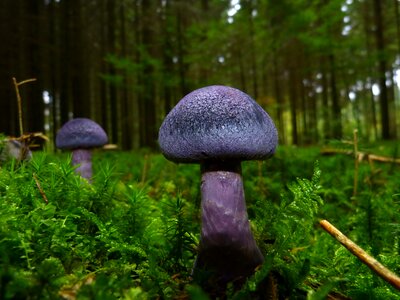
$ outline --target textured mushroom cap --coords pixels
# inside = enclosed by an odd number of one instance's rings
[[[69,121],[62,126],[59,130],[56,137],[56,146],[61,149],[93,148],[101,146],[107,143],[108,139],[107,135],[100,125],[93,121],[89,119],[85,118],[77,118]]]
[[[231,87],[215,85],[198,89],[188,94],[174,107],[166,117],[159,130],[159,143],[161,150],[167,159],[177,162],[194,163],[209,160],[247,160],[267,158],[275,152],[278,139],[276,127],[268,114],[249,96],[240,90]]]

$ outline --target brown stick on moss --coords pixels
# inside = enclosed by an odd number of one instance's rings
[[[36,174],[34,173],[33,172],[33,177],[35,181],[36,185],[46,204],[48,204],[48,200],[45,193],[42,188],[40,184],[39,180]]]
[[[326,220],[321,220],[320,224],[325,231],[326,231],[338,241],[345,247],[354,255],[359,259],[378,275],[397,289],[400,290],[400,278],[394,273],[388,269],[367,253],[361,248],[347,237],[334,226]]]
[[[354,156],[355,154],[359,161],[366,160],[376,161],[386,163],[393,163],[400,164],[400,158],[397,158],[384,156],[372,154],[367,153],[358,151],[356,155],[353,150],[340,149],[330,148],[324,148],[322,149],[321,150],[321,154],[324,155],[330,155],[341,154]]]

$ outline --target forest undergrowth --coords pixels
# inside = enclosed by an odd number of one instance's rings
[[[167,161],[162,155],[144,150],[140,152],[95,152],[94,157],[94,176],[92,185],[75,174],[68,154],[49,154],[34,151],[31,162],[8,161],[0,169],[0,299],[212,299],[190,277],[199,243],[200,227],[200,173],[197,165],[177,165]],[[320,227],[319,220],[327,219],[360,246],[395,273],[400,274],[400,164],[362,161],[355,163],[354,157],[340,153],[327,156],[321,154],[321,147],[304,148],[281,146],[274,157],[264,162],[243,162],[243,174],[248,212],[255,238],[265,257],[265,262],[238,292],[228,286],[225,299],[265,299],[267,294],[272,299],[400,299],[398,291],[375,274]],[[397,156],[396,145],[391,143],[366,149],[365,151]],[[333,146],[345,148],[341,143]]]

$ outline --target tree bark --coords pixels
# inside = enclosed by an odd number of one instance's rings
[[[329,139],[332,137],[331,128],[331,121],[330,112],[331,114],[329,99],[329,92],[328,77],[326,65],[326,56],[322,56],[320,60],[321,77],[322,93],[321,95],[322,99],[322,108],[323,130],[323,138],[325,139]]]
[[[276,108],[277,106],[276,112],[278,124],[278,129],[280,140],[282,143],[286,143],[286,132],[284,124],[283,114],[284,110],[284,99],[282,95],[282,89],[280,85],[280,76],[278,62],[278,57],[275,51],[274,52],[273,58],[274,90],[274,94],[276,102]]]
[[[378,82],[380,91],[379,98],[380,103],[381,123],[381,134],[382,138],[386,140],[392,138],[390,127],[389,102],[386,82],[387,60],[385,54],[385,48],[384,33],[382,11],[382,4],[381,0],[373,0],[374,13],[375,25],[375,32],[376,48],[378,52]]]
[[[141,131],[143,133],[141,146],[146,147],[155,148],[158,135],[158,128],[156,128],[156,115],[155,111],[156,107],[156,101],[154,75],[154,67],[148,59],[144,63],[143,72],[141,78],[142,91],[140,100],[142,104],[143,117],[141,125],[142,126]],[[144,19],[141,30],[142,30],[142,43],[145,54],[149,57],[151,57],[154,50],[153,46],[154,39],[152,30],[154,27],[152,26],[154,21],[152,18],[154,10],[154,8],[149,1],[144,1],[142,4],[142,15]]]
[[[330,54],[328,58],[329,62],[330,84],[331,97],[332,101],[332,111],[333,123],[332,121],[333,129],[333,137],[336,138],[341,138],[342,136],[341,109],[340,100],[337,89],[336,74],[336,67],[335,58],[334,54]]]
[[[114,143],[118,143],[120,140],[119,128],[120,122],[118,107],[119,98],[118,97],[118,93],[116,85],[116,82],[109,82],[108,85],[108,105],[111,111],[108,122],[112,124],[111,128],[111,132],[108,133],[110,140]],[[115,2],[114,0],[106,0],[106,9],[107,33],[106,44],[107,54],[116,54],[116,27]],[[113,64],[108,63],[106,68],[107,74],[114,78],[117,74],[115,68]]]
[[[298,114],[297,103],[298,94],[297,87],[297,76],[293,67],[289,71],[289,98],[290,108],[291,124],[291,128],[292,144],[297,145],[299,144],[298,132],[297,119],[297,112]]]
[[[397,0],[393,0],[395,17],[396,29],[397,50],[397,52],[400,56],[400,22],[399,5],[399,1]]]

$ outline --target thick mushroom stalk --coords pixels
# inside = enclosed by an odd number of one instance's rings
[[[92,175],[92,150],[88,149],[76,149],[72,151],[72,165],[77,167],[75,170],[75,172],[81,175],[81,176],[89,181],[91,181]]]
[[[201,186],[202,200],[201,204],[202,218],[201,241],[199,255],[196,268],[201,268],[210,269],[214,272],[214,276],[219,283],[224,284],[230,281],[240,281],[254,272],[255,268],[259,265],[263,263],[264,258],[255,241],[251,231],[247,213],[241,171],[240,163],[236,163],[228,165],[212,164],[202,164],[202,182]]]

